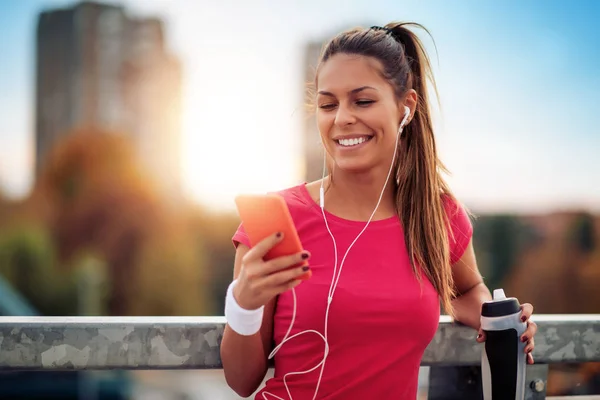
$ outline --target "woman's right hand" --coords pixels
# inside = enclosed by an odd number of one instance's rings
[[[310,256],[309,252],[305,251],[292,255],[279,257],[265,262],[263,258],[268,252],[273,247],[283,239],[283,234],[278,233],[264,239],[258,243],[245,254],[242,260],[242,266],[236,284],[233,289],[233,295],[239,306],[247,310],[254,310],[264,305],[275,296],[299,285],[302,281],[300,277],[308,272],[309,266],[290,267],[306,261]]]

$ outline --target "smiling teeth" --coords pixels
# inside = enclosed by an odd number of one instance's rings
[[[366,141],[368,139],[365,137],[359,137],[361,138],[348,139],[344,139],[338,140],[338,143],[343,146],[352,146],[360,144]]]

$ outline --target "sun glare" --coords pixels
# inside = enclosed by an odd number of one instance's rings
[[[230,210],[235,208],[234,198],[239,193],[261,193],[282,189],[295,183],[301,178],[299,163],[304,154],[298,150],[302,135],[301,113],[296,110],[301,104],[301,81],[296,75],[299,71],[289,68],[285,61],[263,56],[271,52],[270,48],[249,50],[243,48],[231,53],[227,43],[208,42],[202,51],[186,53],[182,119],[182,163],[184,187],[189,197],[207,207],[218,210]],[[298,85],[292,84],[298,78]]]
[[[232,117],[230,109],[211,108],[210,117],[194,111],[202,108],[202,101],[189,95],[188,100],[189,106],[183,109],[183,178],[185,190],[191,199],[211,209],[225,211],[235,209],[234,196],[243,193],[258,193],[281,189],[290,182],[290,167],[277,168],[281,157],[281,151],[273,151],[274,146],[268,133],[252,124],[247,124],[242,128],[236,125],[237,121],[252,121],[252,115],[237,115]],[[294,159],[290,163],[294,167]]]

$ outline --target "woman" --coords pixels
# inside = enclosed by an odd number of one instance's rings
[[[481,303],[492,298],[478,270],[471,240],[472,227],[464,208],[457,202],[441,176],[430,115],[426,79],[431,71],[422,44],[406,24],[389,24],[385,27],[347,30],[331,40],[324,50],[315,79],[318,129],[329,161],[329,175],[321,180],[282,190],[305,250],[301,253],[266,262],[261,257],[282,238],[276,233],[251,249],[242,225],[232,239],[237,248],[234,275],[226,300],[227,324],[220,349],[226,381],[240,396],[247,397],[256,391],[267,373],[269,355],[275,350],[275,374],[257,394],[255,399],[416,399],[420,361],[438,326],[441,302],[447,312],[462,323],[479,330]],[[535,324],[531,321],[522,339],[527,343],[528,363],[533,363]],[[288,268],[308,259],[312,276],[307,280],[300,280],[307,268]],[[530,304],[522,305],[522,319],[528,321],[533,309]],[[481,329],[477,341],[486,340]]]

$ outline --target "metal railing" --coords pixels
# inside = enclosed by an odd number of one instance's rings
[[[220,369],[221,365],[219,349],[225,322],[224,317],[0,317],[0,371],[51,370],[93,370],[116,369],[138,370],[149,369]],[[480,364],[482,345],[475,341],[476,330],[451,322],[449,318],[443,316],[434,338],[426,350],[421,365],[430,367],[428,399],[481,399]],[[528,392],[525,399],[545,399],[548,365],[555,363],[576,363],[600,361],[600,315],[535,315],[532,319],[539,325],[534,353],[536,364],[527,367]]]

